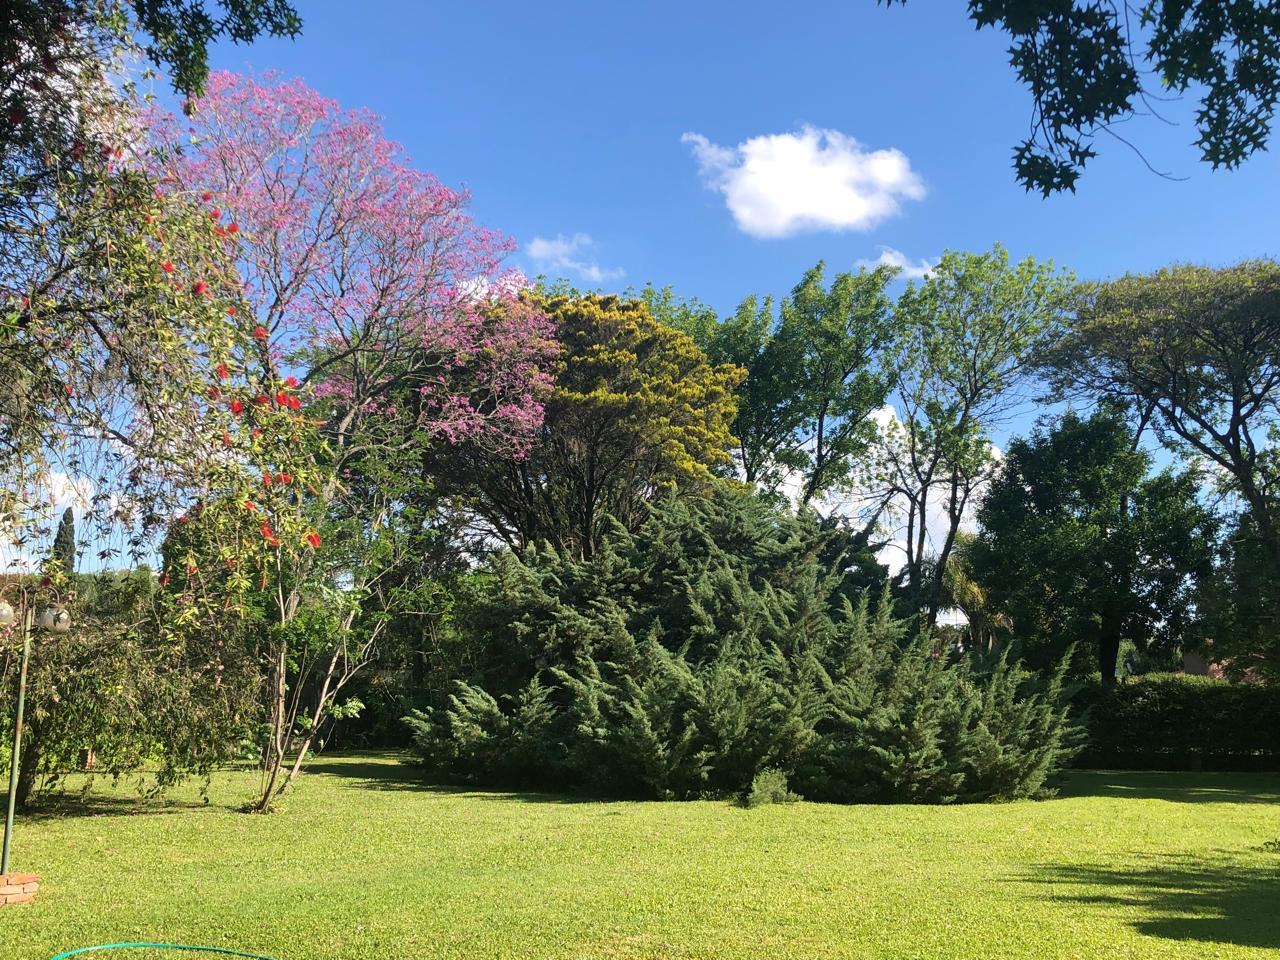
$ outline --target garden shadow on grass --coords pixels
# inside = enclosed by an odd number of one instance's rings
[[[28,823],[70,818],[90,817],[145,816],[182,813],[208,809],[236,809],[232,805],[182,800],[172,800],[162,797],[148,798],[133,794],[105,795],[100,793],[54,792],[40,798],[30,806],[19,811],[20,818]]]
[[[1180,803],[1259,803],[1280,804],[1280,773],[1215,773],[1077,770],[1068,772],[1058,795],[1063,798],[1094,797],[1133,799],[1154,799]]]
[[[1162,939],[1236,945],[1268,949],[1280,948],[1280,855],[1270,864],[1246,864],[1226,853],[1201,856],[1178,855],[1148,856],[1128,866],[1042,865],[1027,882],[1048,887],[1044,898],[1098,908],[1103,920],[1113,907],[1138,908],[1145,916],[1130,923],[1138,933]]]
[[[304,768],[307,773],[357,780],[361,788],[392,791],[409,790],[469,797],[480,800],[497,800],[530,803],[569,804],[605,802],[615,798],[590,797],[586,795],[531,791],[520,791],[442,783],[431,779],[416,765],[408,754],[382,754],[370,760],[367,755],[349,757],[339,754],[320,757],[306,763]]]

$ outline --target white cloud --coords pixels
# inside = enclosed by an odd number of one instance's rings
[[[867,150],[855,139],[835,130],[805,126],[798,132],[756,136],[730,148],[715,144],[699,133],[684,133],[682,142],[690,145],[707,186],[722,193],[737,226],[746,233],[760,237],[783,237],[806,231],[865,231],[900,212],[900,199],[922,199],[926,189],[904,153],[896,149]]]
[[[881,246],[879,255],[875,260],[865,259],[858,260],[856,266],[873,269],[879,266],[891,266],[899,269],[901,278],[909,280],[917,280],[927,277],[939,261],[923,258],[913,262],[902,252],[894,248],[886,246]]]
[[[588,282],[596,284],[621,278],[626,274],[622,268],[604,268],[592,257],[596,244],[590,234],[576,233],[569,237],[559,234],[552,239],[536,236],[525,246],[525,253],[533,261],[540,272],[567,271]]]

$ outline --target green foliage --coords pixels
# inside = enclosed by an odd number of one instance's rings
[[[1072,749],[1059,676],[1039,686],[1019,668],[1001,661],[986,670],[956,660],[934,640],[893,618],[887,594],[872,609],[864,592],[851,604],[848,581],[861,574],[827,549],[840,536],[807,513],[793,514],[725,483],[704,496],[662,500],[635,533],[615,528],[592,557],[579,559],[547,550],[499,555],[472,608],[465,615],[476,651],[446,702],[408,717],[419,752],[436,777],[654,798],[744,795],[760,771],[773,768],[791,777],[800,795],[816,799],[933,802],[1032,796]]]
[[[885,402],[892,377],[882,361],[895,340],[897,328],[886,288],[895,273],[891,268],[837,274],[828,285],[822,263],[809,270],[775,312],[772,299],[746,298],[733,316],[708,324],[700,312],[688,309],[681,317],[714,363],[730,363],[747,371],[732,432],[737,440],[736,457],[744,479],[774,494],[799,475],[798,501],[806,504],[823,494],[845,488],[857,480],[875,432],[874,414]]]
[[[800,798],[789,790],[787,776],[784,772],[775,768],[768,768],[758,773],[752,781],[750,788],[743,799],[743,805],[748,808],[754,808],[765,805],[795,802]]]
[[[1131,641],[1140,649],[1173,649],[1193,641],[1195,577],[1208,574],[1216,530],[1212,515],[1198,503],[1197,477],[1166,470],[1151,476],[1151,455],[1137,446],[1132,431],[1120,418],[1103,410],[1087,420],[1069,411],[1054,423],[1042,422],[1028,439],[1014,439],[977,515],[981,533],[971,551],[974,576],[986,588],[991,604],[1008,619],[1026,661],[1041,669],[1060,660],[1073,644],[1096,655],[1079,667],[1114,679],[1122,639]]]
[[[1280,688],[1257,683],[1232,683],[1222,680],[1180,674],[1152,675],[1130,678],[1111,688],[1096,683],[1085,685],[1074,698],[1073,707],[1082,717],[1088,729],[1088,746],[1076,762],[1086,766],[1142,768],[1181,770],[1203,767],[1207,769],[1280,769]]]

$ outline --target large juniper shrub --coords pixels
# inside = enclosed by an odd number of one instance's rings
[[[536,549],[495,557],[489,578],[458,622],[466,625],[475,655],[444,702],[406,718],[423,762],[441,778],[472,783],[587,791],[603,795],[674,798],[744,795],[763,770],[779,771],[802,797],[834,801],[948,802],[1033,796],[1074,748],[1059,676],[1041,684],[1003,659],[986,665],[962,658],[934,637],[895,617],[886,591],[874,602],[849,582],[867,575],[836,548],[841,540],[858,550],[862,542],[837,526],[780,509],[726,483],[705,497],[663,500],[634,534],[615,529],[587,560]]]

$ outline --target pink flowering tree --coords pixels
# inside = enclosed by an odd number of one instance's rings
[[[321,724],[342,711],[341,688],[372,657],[383,619],[368,614],[393,602],[381,584],[395,553],[386,546],[396,507],[396,484],[421,444],[479,443],[518,460],[539,426],[556,352],[550,322],[522,297],[522,278],[499,269],[511,241],[474,223],[467,214],[468,196],[413,168],[370,113],[344,111],[300,82],[213,73],[200,100],[188,104],[187,119],[156,117],[152,130],[163,158],[157,171],[166,189],[203,203],[217,230],[236,251],[239,289],[233,292],[249,350],[219,361],[213,389],[234,420],[223,440],[230,451],[249,450],[240,473],[246,488],[228,488],[215,500],[243,507],[248,520],[226,525],[221,534],[224,566],[262,572],[243,581],[273,598],[267,628],[269,741],[264,748],[264,784],[255,808],[265,811],[296,776]],[[260,557],[250,564],[234,554],[248,542]]]

